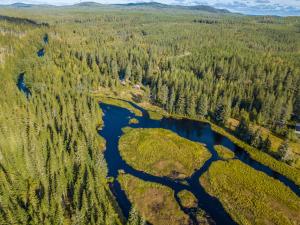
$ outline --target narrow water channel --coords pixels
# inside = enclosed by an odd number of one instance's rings
[[[130,103],[142,112],[143,116],[139,117],[134,115],[133,113],[126,109],[106,104],[100,103],[100,106],[104,113],[103,117],[104,125],[99,134],[106,139],[106,150],[104,154],[108,167],[108,176],[115,178],[112,184],[112,189],[121,208],[125,216],[128,216],[131,205],[120,185],[116,179],[118,175],[118,171],[121,170],[142,180],[149,182],[154,182],[170,188],[175,192],[175,198],[183,211],[189,215],[192,222],[196,225],[195,215],[190,211],[181,206],[177,193],[183,190],[187,190],[193,193],[198,200],[198,207],[206,212],[212,224],[236,224],[224,209],[219,200],[209,195],[200,184],[199,179],[202,174],[208,169],[213,162],[220,159],[213,146],[220,144],[225,146],[235,153],[237,159],[243,162],[249,166],[270,176],[280,181],[286,185],[299,196],[300,194],[299,187],[285,177],[275,172],[266,166],[250,158],[248,154],[233,143],[227,138],[213,131],[208,124],[186,119],[163,118],[160,120],[154,120],[150,119],[146,111],[134,104]],[[210,159],[189,178],[183,180],[174,180],[167,177],[159,177],[134,169],[123,160],[120,154],[118,147],[119,139],[123,133],[121,129],[128,126],[135,128],[161,128],[171,130],[180,136],[196,142],[204,143],[212,155]],[[135,118],[139,120],[139,124],[129,124],[130,118]]]
[[[17,85],[18,89],[24,93],[27,98],[29,98],[31,96],[31,92],[27,85],[26,86],[25,79],[25,72],[23,72],[18,75]],[[43,48],[37,51],[37,56],[39,57],[43,57],[45,54],[45,48]],[[48,34],[45,34],[43,38],[43,42],[44,44],[48,44],[49,40],[49,38]]]
[[[25,72],[23,72],[19,74],[17,82],[17,86],[20,91],[24,93],[27,98],[29,98],[31,94],[31,91],[30,90],[25,83]]]

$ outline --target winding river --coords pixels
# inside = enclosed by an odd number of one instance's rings
[[[225,137],[213,131],[208,124],[196,121],[185,119],[163,118],[160,120],[154,120],[150,119],[148,113],[142,108],[134,104],[129,102],[131,105],[143,112],[143,116],[137,116],[128,110],[123,108],[102,103],[99,104],[104,114],[103,116],[104,126],[98,133],[106,139],[106,150],[104,154],[108,167],[108,176],[115,178],[111,186],[111,188],[125,216],[128,217],[131,206],[131,204],[116,178],[117,178],[119,169],[125,172],[132,175],[144,181],[157,183],[170,188],[174,191],[176,200],[180,207],[190,218],[193,224],[197,224],[195,213],[196,209],[191,209],[185,208],[181,205],[179,197],[176,195],[183,190],[187,190],[193,193],[198,200],[198,207],[206,212],[209,221],[213,224],[236,224],[224,209],[218,199],[211,196],[204,190],[199,181],[200,176],[205,172],[214,161],[220,160],[218,155],[213,146],[220,144],[225,146],[235,153],[236,158],[249,166],[270,176],[280,181],[286,185],[299,196],[300,192],[299,187],[282,175],[277,173],[266,166],[250,158],[248,154]],[[197,142],[204,143],[212,155],[210,159],[189,178],[181,180],[171,179],[167,177],[159,177],[134,169],[122,159],[118,147],[119,139],[123,133],[121,129],[125,127],[140,128],[161,128],[170,130],[182,137]],[[135,118],[139,120],[139,124],[129,124],[130,118]]]

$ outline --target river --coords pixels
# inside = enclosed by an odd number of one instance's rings
[[[224,209],[219,200],[209,195],[200,184],[199,179],[202,174],[206,171],[214,161],[220,160],[218,155],[213,146],[220,144],[225,146],[235,153],[236,158],[249,166],[270,176],[280,181],[286,185],[299,196],[300,194],[299,187],[287,178],[264,165],[250,158],[248,154],[225,137],[213,131],[209,124],[187,119],[162,118],[161,120],[154,120],[150,119],[148,113],[142,108],[132,103],[131,104],[142,112],[143,116],[136,116],[128,110],[123,108],[102,103],[99,104],[104,113],[103,117],[104,125],[98,133],[106,139],[106,150],[104,154],[108,167],[108,176],[115,178],[111,186],[113,192],[125,216],[128,217],[131,205],[126,195],[122,189],[119,183],[116,179],[118,175],[118,171],[122,170],[126,173],[130,174],[144,181],[157,183],[170,188],[174,191],[176,200],[182,210],[189,215],[192,222],[196,225],[195,209],[183,208],[177,195],[181,190],[187,190],[193,193],[198,200],[198,207],[205,211],[208,216],[209,220],[212,224],[236,224]],[[171,179],[167,177],[159,177],[134,169],[122,159],[118,147],[119,139],[123,133],[121,129],[125,127],[140,128],[161,128],[171,130],[180,136],[193,141],[205,144],[212,156],[202,167],[195,171],[191,177],[181,180]],[[139,124],[129,124],[130,118],[135,118],[139,120]]]

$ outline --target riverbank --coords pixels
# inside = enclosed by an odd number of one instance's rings
[[[203,187],[213,196],[217,197],[222,203],[226,210],[238,224],[244,225],[249,224],[272,224],[285,225],[300,224],[300,217],[299,213],[300,209],[300,204],[299,197],[288,188],[280,182],[262,173],[255,170],[235,159],[234,160],[224,161],[218,161],[213,163],[206,173],[201,176],[200,181]]]
[[[107,89],[103,89],[101,94],[93,94],[101,102],[104,98],[106,103],[112,103],[115,105],[126,108],[131,107],[128,109],[132,110],[132,106],[126,106],[122,101],[128,101],[138,105],[146,110],[149,114],[150,118],[159,120],[163,117],[170,117],[180,119],[189,119],[210,124],[212,130],[226,137],[235,144],[249,154],[251,158],[263,164],[273,170],[285,176],[292,181],[297,185],[300,186],[300,170],[285,163],[277,160],[273,157],[268,154],[257,149],[238,139],[226,129],[218,126],[212,122],[205,119],[195,118],[191,118],[174,114],[169,114],[160,108],[156,106],[150,104],[146,101],[135,103],[133,96],[140,96],[139,100],[145,98],[143,90],[137,90],[133,88],[128,87],[128,91],[125,87],[120,87],[120,89],[112,92]]]

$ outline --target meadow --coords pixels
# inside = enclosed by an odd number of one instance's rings
[[[152,224],[162,225],[169,224],[179,225],[184,224],[189,224],[189,219],[187,215],[182,212],[175,200],[173,191],[167,187],[157,184],[143,181],[138,179],[133,176],[125,174],[119,174],[118,180],[128,196],[133,205],[138,211],[140,215]]]
[[[207,149],[201,144],[190,141],[181,137],[170,131],[162,129],[126,129],[125,134],[120,138],[119,147],[120,153],[123,159],[130,165],[136,169],[158,176],[166,176],[172,178],[183,178],[191,176],[196,169],[201,168],[205,161],[209,159],[211,155]]]
[[[284,225],[291,224],[298,224],[300,220],[299,214],[300,206],[300,198],[292,192],[285,186],[281,183],[260,172],[259,172],[236,160],[231,160],[229,161],[220,161],[214,162],[206,173],[199,180],[209,194],[218,198],[222,203],[226,210],[234,219],[239,224],[280,224]]]

